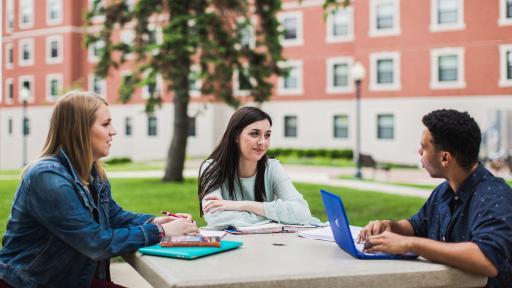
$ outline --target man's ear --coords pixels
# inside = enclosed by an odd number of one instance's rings
[[[442,151],[441,154],[441,165],[444,167],[448,167],[454,160],[454,159],[451,153],[446,151]]]

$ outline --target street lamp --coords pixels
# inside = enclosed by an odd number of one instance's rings
[[[360,62],[355,62],[350,71],[353,82],[354,80],[356,91],[356,147],[355,151],[357,168],[355,178],[362,179],[361,165],[362,167],[361,159],[361,138],[360,133],[361,127],[361,123],[360,119],[361,115],[360,107],[361,89],[361,84],[366,74],[366,71],[364,67]]]
[[[27,107],[28,101],[31,95],[30,96],[30,91],[25,87],[23,87],[20,92],[20,97],[22,101],[23,106],[22,115],[23,120],[22,127],[23,140],[22,153],[22,165],[25,166],[27,165],[27,142],[28,126]]]

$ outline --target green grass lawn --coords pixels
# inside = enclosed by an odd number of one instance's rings
[[[162,209],[178,212],[184,212],[192,214],[198,221],[198,225],[202,226],[206,223],[200,218],[197,197],[197,180],[188,178],[183,184],[162,183],[159,179],[112,179],[113,195],[114,199],[124,208],[131,211],[158,215]],[[422,198],[408,197],[372,192],[365,192],[339,187],[325,187],[319,185],[296,183],[296,187],[302,193],[309,204],[312,214],[323,221],[327,219],[318,189],[324,188],[343,197],[351,224],[363,226],[371,219],[398,219],[407,218],[418,210],[424,201]],[[0,235],[4,234],[11,207],[14,194],[19,182],[15,180],[2,180],[0,184]]]

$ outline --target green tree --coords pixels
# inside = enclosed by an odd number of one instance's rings
[[[115,69],[128,60],[127,55],[134,55],[135,68],[131,77],[125,78],[119,90],[120,100],[124,103],[129,101],[135,89],[147,85],[154,88],[157,81],[157,75],[161,75],[168,91],[172,91],[174,107],[173,137],[168,150],[164,181],[182,181],[187,139],[189,94],[192,65],[199,65],[200,71],[197,76],[203,81],[201,89],[202,95],[211,95],[235,107],[240,103],[233,97],[232,78],[236,70],[246,78],[243,82],[245,89],[249,88],[252,98],[260,104],[268,99],[271,94],[272,85],[270,81],[270,75],[281,75],[286,72],[279,68],[278,62],[283,60],[279,38],[281,34],[276,14],[281,8],[281,0],[192,0],[140,0],[133,6],[128,5],[127,0],[112,0],[103,5],[99,0],[95,0],[92,9],[85,16],[90,26],[95,15],[105,15],[100,31],[89,34],[86,38],[86,45],[92,45],[96,42],[103,43],[95,73],[101,77],[106,77],[111,68]],[[113,33],[128,25],[133,28],[135,36],[132,44],[112,40]],[[146,104],[146,113],[152,113],[162,102],[162,96],[157,89],[149,89],[149,98]],[[154,32],[149,28],[152,21],[157,21],[157,26],[162,27],[163,41],[155,41]],[[251,44],[247,37],[250,27],[254,28],[255,42]],[[256,25],[250,20],[256,15]]]

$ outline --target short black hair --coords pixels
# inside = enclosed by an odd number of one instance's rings
[[[460,112],[456,110],[448,109],[441,109],[430,112],[423,117],[422,121],[432,135],[432,142],[437,151],[443,150],[451,153],[459,164],[463,169],[469,169],[478,161],[478,157],[481,140],[481,132],[475,120],[466,112]]]

